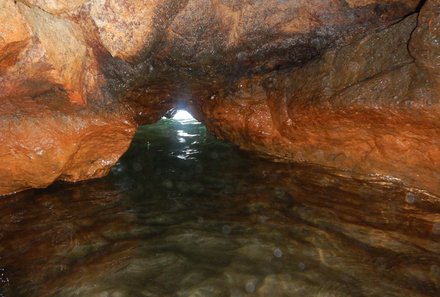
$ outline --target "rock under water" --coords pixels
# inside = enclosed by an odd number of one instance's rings
[[[440,204],[438,198],[425,192],[406,188],[401,183],[373,178],[355,178],[336,170],[326,170],[319,166],[273,162],[239,150],[235,145],[214,139],[199,122],[164,119],[156,124],[140,127],[128,151],[105,178],[76,184],[57,184],[43,190],[31,190],[0,200],[0,297],[73,297],[132,296],[165,297],[173,296],[234,297],[314,297],[321,296],[344,297],[403,297],[436,297],[440,295]]]
[[[56,180],[76,181],[105,175],[127,148],[138,124],[152,123],[174,106],[186,106],[217,136],[239,144],[242,148],[263,153],[290,162],[310,163],[343,170],[348,174],[398,179],[411,186],[440,194],[440,102],[440,2],[436,0],[419,1],[409,0],[266,1],[142,0],[127,1],[119,0],[1,0],[0,5],[0,157],[0,195],[32,188],[45,187]]]

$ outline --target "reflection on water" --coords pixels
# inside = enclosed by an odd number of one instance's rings
[[[140,129],[129,151],[107,178],[74,185],[57,185],[45,190],[32,191],[0,199],[0,296],[251,296],[440,296],[440,198],[390,182],[349,178],[340,173],[314,167],[275,163],[240,152],[233,146],[213,139],[200,124],[189,121],[162,120],[158,124]]]

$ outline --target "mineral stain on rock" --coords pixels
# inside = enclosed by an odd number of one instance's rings
[[[417,1],[411,0],[262,1],[146,0],[125,1],[121,0],[2,0],[0,4],[0,150],[0,195],[32,188],[45,187],[57,180],[77,181],[105,175],[127,148],[138,124],[153,123],[173,107],[184,105],[218,137],[234,142],[244,149],[256,151],[287,162],[313,163],[325,167],[343,170],[347,175],[380,176],[385,179],[398,179],[407,185],[440,194],[440,104],[440,21],[438,0]]]

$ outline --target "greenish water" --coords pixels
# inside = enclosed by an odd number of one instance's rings
[[[214,139],[201,124],[191,121],[162,120],[156,124],[140,128],[130,149],[107,178],[78,184],[58,184],[44,190],[35,190],[0,199],[0,296],[248,296],[440,296],[440,198],[398,184],[369,178],[351,178],[335,172],[312,166],[275,163],[241,151],[232,145]]]

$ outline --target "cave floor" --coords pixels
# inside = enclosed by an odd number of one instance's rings
[[[162,119],[157,124],[140,127],[129,150],[106,178],[75,184],[56,184],[45,190],[33,190],[0,199],[0,296],[272,296],[440,296],[440,200],[427,193],[403,187],[398,181],[349,177],[343,173],[310,165],[297,165],[271,161],[242,151],[230,144],[214,139],[199,122],[189,120]]]

